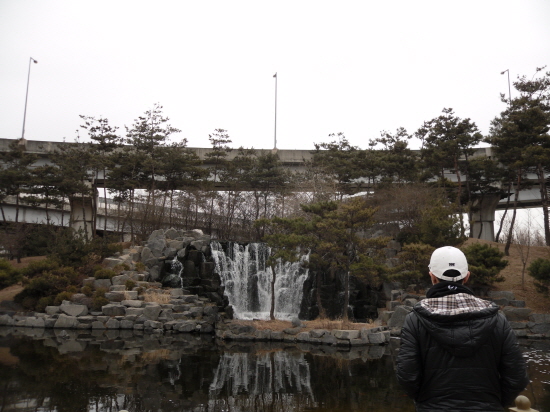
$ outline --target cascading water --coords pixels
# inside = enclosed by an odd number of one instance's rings
[[[271,305],[271,289],[272,271],[266,264],[270,251],[269,247],[262,243],[251,243],[245,246],[232,242],[228,244],[226,253],[219,242],[211,242],[211,248],[217,271],[221,278],[228,299],[234,310],[235,317],[239,319],[268,319]],[[308,270],[303,268],[301,262],[278,264],[276,268],[275,295],[275,318],[280,319],[291,319],[298,316],[303,295],[303,285],[308,275]],[[308,259],[309,255],[303,255],[302,261]]]
[[[180,286],[181,284],[181,275],[183,271],[183,266],[181,262],[179,261],[177,256],[175,256],[171,262],[171,273],[175,274],[180,281]]]

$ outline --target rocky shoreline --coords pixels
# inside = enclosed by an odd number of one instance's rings
[[[358,330],[335,330],[323,329],[305,330],[301,321],[294,319],[291,327],[281,331],[265,329],[260,330],[233,320],[233,310],[224,294],[224,288],[215,270],[215,263],[204,258],[209,252],[210,238],[198,230],[184,232],[173,229],[154,231],[144,245],[131,248],[104,260],[103,266],[107,268],[123,267],[127,269],[110,279],[87,278],[82,285],[95,290],[106,289],[105,297],[109,303],[102,306],[100,311],[91,311],[92,299],[82,293],[77,293],[60,305],[46,307],[45,313],[32,312],[28,313],[6,310],[0,313],[0,326],[63,330],[75,330],[83,333],[120,330],[159,335],[170,335],[182,333],[211,334],[223,341],[300,343],[341,347],[384,345],[398,337],[406,315],[411,311],[413,306],[425,296],[416,292],[414,284],[403,290],[396,285],[385,284],[386,308],[379,308],[375,326]],[[525,306],[525,302],[516,300],[512,292],[488,292],[486,298],[498,304],[519,338],[542,339],[550,338],[550,314],[537,314]],[[183,263],[180,277],[165,274],[165,267],[175,256]]]

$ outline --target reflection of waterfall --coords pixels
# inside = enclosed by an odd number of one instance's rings
[[[245,395],[250,396],[261,395],[266,398],[278,394],[300,394],[305,395],[313,402],[313,394],[310,382],[311,378],[309,365],[305,359],[303,353],[295,354],[280,351],[255,355],[248,353],[225,353],[221,359],[210,387],[210,395],[213,400],[223,394],[235,397],[239,395]]]
[[[216,268],[225,288],[225,293],[234,309],[236,318],[243,319],[250,319],[254,318],[267,319],[269,315],[271,300],[271,284],[272,274],[271,269],[265,266],[271,250],[263,243],[251,243],[245,246],[234,243],[228,243],[227,255],[218,242],[211,242],[212,256],[216,263]],[[303,294],[303,284],[307,277],[308,270],[302,268],[300,262],[277,265],[275,288],[275,316],[279,319],[290,319],[298,315]],[[307,260],[309,256],[304,256],[302,260]]]

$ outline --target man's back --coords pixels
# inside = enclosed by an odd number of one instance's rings
[[[473,296],[472,292],[464,286],[451,282],[441,282],[431,289],[432,297],[419,302],[407,317],[402,330],[401,346],[397,361],[397,377],[407,392],[415,401],[418,411],[502,411],[528,383],[524,362],[515,337],[506,319],[498,311],[498,306]]]

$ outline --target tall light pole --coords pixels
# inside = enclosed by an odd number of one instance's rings
[[[273,76],[275,79],[275,117],[274,136],[274,149],[277,149],[277,74],[276,72]]]
[[[24,115],[22,133],[22,137],[20,138],[24,139],[25,129],[26,114],[28,97],[29,85],[30,79],[31,63],[38,63],[37,60],[36,60],[31,57],[30,56],[28,74],[27,85],[25,102]]]
[[[508,73],[508,79],[509,95],[509,104],[511,107],[511,93],[510,84],[509,69],[505,69],[507,70],[501,72],[501,75],[505,74],[503,73]]]

